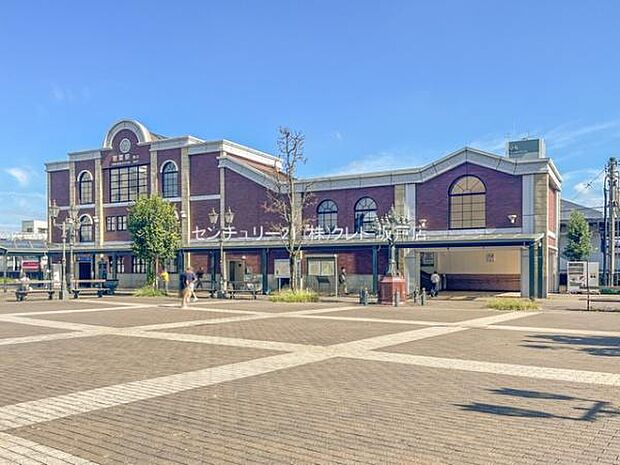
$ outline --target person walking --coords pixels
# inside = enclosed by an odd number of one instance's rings
[[[203,287],[203,280],[205,272],[202,266],[197,270],[196,275],[197,279],[195,289],[199,289],[198,288],[202,289]]]
[[[439,290],[439,286],[441,281],[441,277],[435,270],[431,275],[430,279],[431,281],[432,286],[431,293],[431,297],[435,297],[438,296]]]
[[[187,276],[186,272],[182,271],[179,275],[179,295],[181,298],[181,307],[182,309],[187,308],[186,301],[186,294],[188,291],[187,280]]]
[[[186,290],[187,290],[186,295],[186,305],[190,303],[190,301],[198,301],[195,292],[195,287],[197,279],[196,275],[194,272],[192,267],[188,267],[185,274],[186,276],[186,281],[187,285]]]
[[[169,292],[169,274],[166,269],[167,268],[163,267],[160,273],[160,278],[163,285],[164,291],[166,295],[167,296]]]
[[[348,294],[347,283],[347,276],[345,267],[341,267],[341,269],[338,278],[340,289],[342,295],[346,295]]]

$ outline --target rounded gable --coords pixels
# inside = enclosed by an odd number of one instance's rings
[[[121,131],[128,130],[135,134],[138,143],[152,142],[152,135],[143,124],[135,120],[121,120],[114,124],[107,133],[104,139],[103,148],[111,149],[115,136]]]

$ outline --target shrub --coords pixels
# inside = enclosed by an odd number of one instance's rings
[[[151,286],[146,286],[139,289],[138,289],[134,292],[134,296],[139,297],[158,297],[167,296],[167,294],[162,290],[156,289]]]
[[[600,289],[600,293],[603,294],[615,295],[620,294],[620,288],[614,287],[616,288],[608,287],[603,287]]]
[[[269,295],[269,300],[272,302],[302,303],[307,302],[319,302],[319,297],[317,293],[313,291],[309,290],[300,290],[295,292],[290,290],[286,290],[275,293]]]
[[[490,308],[498,310],[535,310],[539,308],[539,304],[532,300],[513,298],[494,298],[488,301],[487,306]]]

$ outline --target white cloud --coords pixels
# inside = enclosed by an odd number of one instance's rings
[[[17,181],[20,186],[24,187],[29,185],[33,173],[30,169],[17,167],[14,167],[5,169],[5,172],[11,176]]]
[[[620,120],[612,120],[610,121],[586,125],[580,125],[576,123],[568,123],[551,129],[543,134],[545,138],[548,146],[558,149],[567,147],[583,141],[593,136],[599,136],[603,133],[610,132],[610,136],[617,136],[620,128]]]
[[[42,193],[33,191],[27,192],[5,191],[0,191],[0,218],[2,218],[2,225],[0,225],[0,230],[5,231],[10,231],[19,230],[21,226],[21,221],[27,219],[46,219],[46,195]]]
[[[588,207],[601,207],[604,202],[603,190],[604,184],[604,171],[590,168],[585,168],[587,169],[570,171],[563,174],[563,190],[562,197]]]
[[[343,140],[343,136],[341,132],[336,130],[336,131],[333,132],[333,136],[336,140],[341,141]]]

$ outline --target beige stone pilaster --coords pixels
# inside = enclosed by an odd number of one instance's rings
[[[69,206],[76,204],[76,179],[75,166],[75,162],[70,162],[69,167]]]
[[[105,233],[105,227],[106,221],[104,216],[103,201],[103,173],[101,163],[101,159],[95,159],[95,171],[94,175],[95,195],[94,199],[95,201],[95,215],[98,217],[99,221],[95,226],[95,243],[98,247],[102,246],[105,239],[104,235]]]
[[[188,147],[183,147],[181,150],[181,200],[181,209],[186,217],[181,219],[182,242],[183,246],[189,245],[191,230],[191,210],[190,195],[191,191],[190,186],[190,172],[189,151]]]
[[[394,186],[394,202],[393,202],[395,209],[396,213],[400,215],[406,215],[406,202],[405,189],[405,185],[400,184]]]
[[[158,173],[158,157],[157,154],[159,153],[155,150],[150,150],[150,189],[151,195],[158,194],[158,182],[159,178]]]

